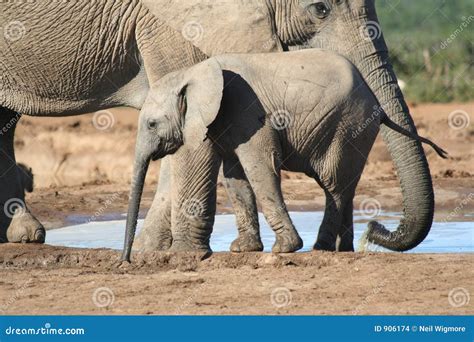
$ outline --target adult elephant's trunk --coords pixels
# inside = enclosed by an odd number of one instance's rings
[[[130,195],[129,204],[126,227],[124,247],[122,256],[122,260],[130,262],[130,258],[131,252],[136,230],[141,199],[143,191],[146,176],[150,161],[150,157],[144,157],[137,153],[134,169],[134,173],[132,181],[132,187]]]
[[[400,182],[403,196],[403,217],[396,231],[391,232],[382,225],[375,222],[370,222],[365,237],[371,242],[394,251],[405,251],[413,248],[423,241],[429,232],[432,224],[434,209],[434,197],[431,176],[426,156],[420,142],[396,132],[382,125],[381,129],[382,135],[394,162]],[[397,79],[389,59],[386,45],[382,35],[373,41],[369,39],[363,43],[364,46],[354,49],[352,59],[373,91],[388,117],[399,126],[412,133],[417,134],[416,128],[410,115],[408,107],[398,85]]]

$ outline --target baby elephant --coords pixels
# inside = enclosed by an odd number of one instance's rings
[[[282,196],[280,170],[302,172],[315,179],[324,190],[327,198],[326,211],[315,248],[331,249],[339,238],[339,250],[353,251],[353,197],[368,156],[385,116],[376,99],[353,65],[340,55],[324,50],[306,50],[279,54],[227,55],[212,58],[189,69],[170,74],[153,86],[141,113],[137,140],[135,168],[128,215],[126,239],[123,260],[129,260],[144,182],[150,160],[156,160],[171,154],[172,251],[210,250],[209,242],[216,209],[216,185],[220,166],[223,159],[226,176],[239,169],[243,169],[243,178],[250,183],[260,204],[266,219],[277,236],[272,251],[284,253],[299,250],[303,244],[289,216]]]

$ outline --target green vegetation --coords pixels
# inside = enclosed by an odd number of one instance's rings
[[[377,9],[380,22],[390,51],[393,64],[399,78],[406,82],[405,94],[408,100],[422,102],[437,102],[466,101],[474,99],[474,0],[377,0]]]

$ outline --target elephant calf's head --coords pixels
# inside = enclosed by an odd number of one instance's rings
[[[216,118],[220,108],[223,89],[223,75],[219,65],[213,58],[196,66],[186,70],[172,73],[161,79],[152,87],[145,104],[141,112],[140,117],[136,153],[143,159],[157,160],[175,152],[185,143],[190,144],[198,144],[206,138],[207,128]]]

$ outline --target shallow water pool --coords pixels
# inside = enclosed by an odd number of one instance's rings
[[[113,221],[101,222],[94,222],[53,230],[47,232],[46,243],[53,245],[82,248],[104,248],[121,249],[123,245],[125,228],[125,219]],[[410,252],[423,253],[465,253],[474,252],[474,222],[435,222],[428,237],[416,248]],[[311,250],[316,238],[319,226],[323,217],[323,212],[291,212],[290,214],[295,225],[304,242],[303,252]],[[237,232],[234,215],[218,215],[215,222],[214,231],[211,238],[211,247],[214,252],[228,251],[231,243],[237,236]],[[265,247],[265,251],[270,251],[274,241],[274,235],[261,214],[260,219],[262,239]],[[368,222],[356,212],[354,217],[355,227],[355,241],[356,249],[359,240],[366,228]],[[383,217],[376,219],[390,229],[395,229],[399,221],[400,213],[383,213]],[[368,246],[368,250],[381,250],[375,246]],[[143,224],[143,220],[139,220],[138,230],[139,232]]]

